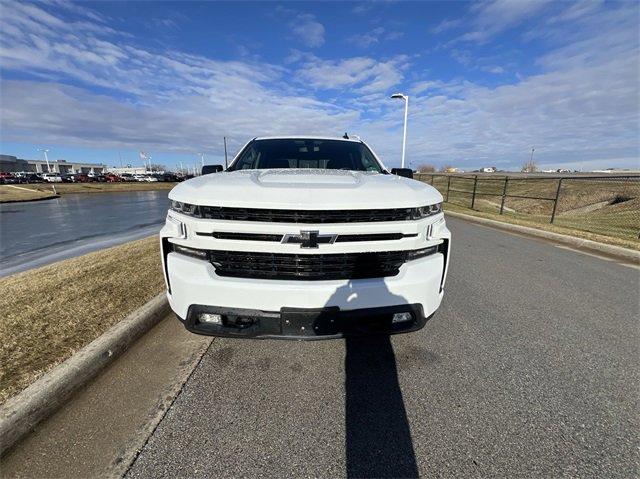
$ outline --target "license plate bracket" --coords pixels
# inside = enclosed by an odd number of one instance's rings
[[[327,307],[329,308],[315,309],[281,308],[281,322],[282,334],[288,336],[309,336],[337,334],[339,329],[338,327],[337,314],[339,311],[339,307]]]

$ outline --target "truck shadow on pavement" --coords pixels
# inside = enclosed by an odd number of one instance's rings
[[[354,337],[346,338],[345,374],[346,404],[345,408],[346,422],[346,468],[348,477],[419,477],[409,424],[398,380],[395,357],[389,335],[386,336]]]
[[[346,465],[347,477],[354,478],[410,478],[419,476],[408,420],[398,379],[396,360],[389,334],[362,336],[347,336],[345,340],[346,347],[345,362],[345,431]],[[352,301],[357,302],[358,293],[350,283],[337,289],[327,305],[340,304]],[[384,287],[376,289],[376,298],[388,305],[399,305],[408,303],[406,299],[389,291],[383,278],[376,280]]]

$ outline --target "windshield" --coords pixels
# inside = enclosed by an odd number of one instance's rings
[[[343,170],[383,172],[382,168],[369,149],[362,143],[358,142],[334,140],[304,139],[272,139],[268,140],[255,140],[248,145],[237,160],[227,170],[232,171],[247,169],[289,168],[296,169],[320,169]]]

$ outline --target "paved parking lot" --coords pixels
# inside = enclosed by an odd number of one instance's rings
[[[216,339],[127,474],[132,478],[261,476],[278,477],[413,477],[417,476],[630,477],[639,475],[638,358],[638,269],[628,266],[450,218],[454,253],[442,309],[420,332],[395,337],[311,342],[257,341]]]

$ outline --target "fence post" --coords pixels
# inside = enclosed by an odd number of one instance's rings
[[[509,177],[507,175],[505,178],[505,184],[504,182],[502,197],[501,202],[500,213],[498,214],[502,215],[503,213],[506,196],[508,181],[509,181]]]
[[[451,179],[451,176],[448,176],[447,186],[446,197],[445,202],[449,202],[449,195]]]
[[[561,189],[563,178],[559,178],[558,182],[558,186],[556,192],[553,209],[550,221],[550,223],[553,223],[556,214],[558,201]]]
[[[471,209],[475,209],[474,208],[476,193],[477,185],[478,177],[479,176],[475,175],[474,180],[473,192],[471,205]]]
[[[433,185],[434,180],[434,176],[436,175],[432,174],[431,177],[431,185]]]

